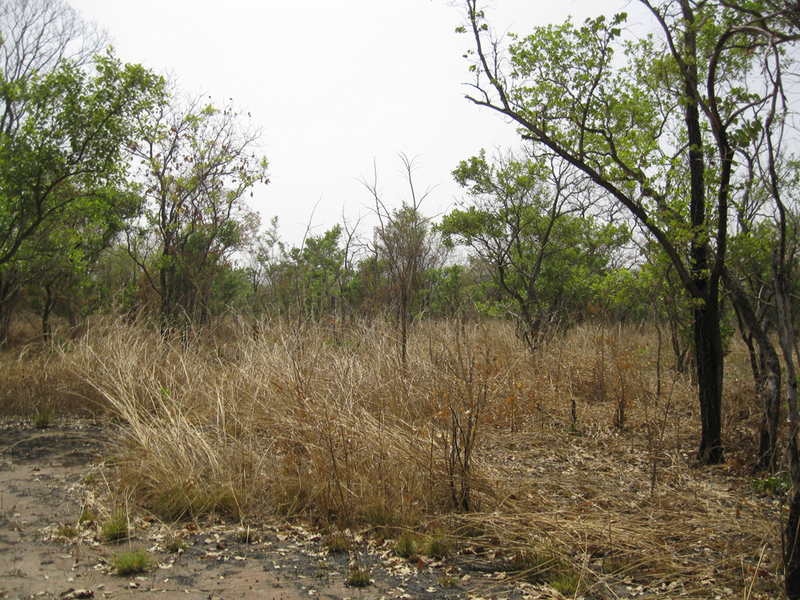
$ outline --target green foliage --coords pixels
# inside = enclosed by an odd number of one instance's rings
[[[45,428],[49,427],[53,424],[54,418],[54,412],[53,408],[48,406],[38,411],[34,417],[34,428]]]
[[[566,597],[574,596],[578,592],[580,580],[577,575],[570,573],[560,573],[548,581],[548,584],[556,591],[563,596]]]
[[[228,279],[233,254],[244,247],[259,228],[259,217],[246,205],[245,196],[257,183],[266,183],[267,160],[253,154],[252,149],[259,137],[259,132],[247,126],[242,116],[229,106],[220,108],[195,102],[181,103],[175,100],[172,108],[163,110],[152,122],[145,123],[139,133],[143,140],[137,147],[135,153],[142,163],[142,174],[146,198],[146,224],[137,231],[133,246],[142,250],[135,257],[153,291],[158,295],[163,326],[170,329],[182,319],[201,324],[220,311],[220,296],[227,289],[236,289],[235,279]],[[153,248],[157,249],[154,258],[145,254]]]
[[[364,568],[354,564],[350,569],[348,576],[346,579],[345,584],[350,587],[361,588],[369,586],[371,582],[369,569]]]
[[[107,541],[114,542],[129,538],[128,516],[127,512],[122,508],[116,508],[105,522],[101,525],[100,532],[100,537]]]
[[[424,553],[434,558],[441,559],[448,557],[452,552],[452,544],[445,534],[437,531],[432,534],[426,542],[424,546]]]
[[[466,208],[459,208],[444,216],[438,228],[446,244],[466,245],[488,266],[495,286],[510,303],[509,310],[518,319],[522,337],[530,347],[535,347],[551,333],[553,325],[566,320],[569,315],[582,310],[591,299],[593,286],[603,279],[612,255],[628,240],[625,227],[599,224],[571,200],[572,191],[565,184],[566,174],[555,177],[546,161],[508,157],[490,163],[482,151],[478,156],[462,162],[454,172],[454,177],[468,192],[474,204]],[[499,306],[496,302],[483,307],[495,311]]]
[[[230,516],[235,518],[239,516],[239,506],[235,497],[230,490],[212,485],[197,488],[191,485],[183,486],[175,486],[161,490],[153,499],[151,508],[155,514],[168,521],[177,522],[207,514],[216,514]]]
[[[142,574],[152,570],[156,565],[146,550],[141,549],[135,551],[131,550],[125,551],[114,555],[111,562],[116,574],[120,576],[124,576]]]
[[[580,26],[567,23],[534,28],[528,36],[513,36],[506,55],[494,41],[476,0],[466,0],[475,49],[470,55],[477,93],[470,98],[478,105],[491,108],[519,125],[520,134],[536,151],[560,158],[582,173],[631,214],[646,235],[659,244],[691,302],[694,351],[702,425],[700,455],[702,462],[717,463],[723,459],[721,436],[724,347],[720,305],[720,284],[725,268],[730,207],[737,192],[751,193],[746,184],[757,180],[735,162],[743,154],[750,165],[776,163],[785,129],[774,125],[786,117],[782,73],[794,67],[786,46],[798,42],[796,12],[791,6],[757,1],[743,5],[719,2],[644,2],[657,24],[657,33],[626,40],[624,14],[587,20]],[[778,204],[778,185],[772,168],[757,184],[771,188],[767,194]]]
[[[31,283],[30,296],[46,318],[54,304],[54,289],[64,296],[80,296],[86,284],[88,267],[121,227],[125,218],[138,211],[138,201],[128,190],[128,150],[133,144],[137,122],[162,101],[163,80],[138,65],[123,64],[109,51],[95,58],[92,71],[65,59],[47,69],[30,72],[15,81],[13,73],[5,72],[0,90],[0,102],[7,106],[5,127],[0,136],[0,296],[0,313],[11,306],[8,296],[18,293],[24,283]],[[0,337],[4,337],[6,327],[0,317]],[[25,60],[40,60],[32,55]]]
[[[761,478],[751,478],[751,483],[755,491],[762,494],[767,493],[773,495],[781,493],[785,493],[790,489],[792,485],[790,480],[783,476],[777,475]]]
[[[341,553],[349,551],[351,545],[350,542],[346,536],[340,533],[336,533],[327,537],[325,543],[326,548],[329,553],[334,554]]]
[[[411,531],[403,531],[393,546],[393,550],[395,554],[403,558],[409,558],[417,552],[417,543],[416,536]]]
[[[99,518],[97,511],[91,507],[84,506],[81,511],[79,518],[79,524],[83,525],[86,524],[93,524],[97,522]]]
[[[252,529],[248,526],[241,529],[237,533],[236,538],[238,542],[246,545],[253,544],[259,541],[261,537],[258,531]]]
[[[342,298],[342,279],[345,268],[345,252],[340,248],[342,229],[340,225],[336,225],[321,235],[308,237],[302,248],[293,248],[286,253],[282,268],[283,272],[281,277],[284,288],[289,293],[283,302],[299,304],[302,310],[302,317],[318,321],[325,316],[335,314],[337,304]]]
[[[401,522],[401,518],[397,511],[392,507],[380,504],[367,507],[364,515],[368,523],[379,530],[390,530],[398,526]]]
[[[473,311],[475,303],[480,295],[481,291],[475,280],[475,274],[462,265],[451,265],[443,267],[434,267],[424,272],[421,279],[420,292],[417,303],[413,306],[415,315],[428,315],[434,317],[455,317]]]
[[[534,580],[551,565],[552,559],[541,554],[530,551],[521,550],[514,553],[514,555],[509,559],[507,569],[512,572],[525,573],[529,579]]]
[[[61,537],[70,539],[75,537],[79,534],[78,529],[72,524],[66,523],[59,526],[57,531],[57,535]]]
[[[172,535],[167,541],[165,545],[165,550],[169,553],[178,553],[182,552],[187,549],[189,545],[185,538],[181,535]]]

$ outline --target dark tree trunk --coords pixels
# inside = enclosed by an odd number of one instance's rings
[[[693,284],[690,290],[694,300],[694,336],[702,430],[699,457],[703,464],[718,464],[724,460],[721,438],[721,403],[723,383],[723,351],[719,307],[719,281],[725,256],[727,211],[727,188],[730,172],[732,155],[723,129],[716,126],[714,131],[721,154],[720,189],[718,208],[717,247],[713,254],[706,236],[707,217],[704,143],[700,118],[700,95],[698,89],[698,62],[697,31],[692,4],[687,0],[679,0],[685,22],[684,37],[686,61],[680,60],[685,92],[685,121],[687,134],[690,181],[690,202],[689,213],[692,232],[690,270]]]
[[[18,278],[15,271],[8,269],[4,270],[0,267],[0,347],[7,341],[15,303],[20,287]]]
[[[788,600],[800,600],[800,546],[797,542],[800,542],[800,490],[794,485],[790,495],[789,508],[784,534],[783,547],[785,574],[784,584]],[[796,479],[796,466],[800,464],[800,456],[798,455],[797,434],[794,428],[790,425],[789,438],[787,451],[792,469],[792,480]]]
[[[788,284],[788,268],[781,253],[775,252],[773,257],[772,274],[779,335],[785,364],[788,422],[788,454],[792,485],[789,507],[783,543],[786,594],[789,600],[800,599],[800,524],[800,459],[797,442],[797,430],[800,425],[797,402],[797,379],[793,354],[794,344],[794,335]]]
[[[723,348],[716,296],[694,310],[694,331],[702,430],[699,454],[700,461],[705,464],[717,464],[724,461],[724,457],[721,438],[721,404],[723,381]]]
[[[43,300],[41,320],[42,320],[42,330],[43,342],[46,344],[50,342],[52,338],[52,330],[50,322],[50,316],[55,305],[56,298],[51,285],[45,285],[44,288],[45,292],[45,296]]]

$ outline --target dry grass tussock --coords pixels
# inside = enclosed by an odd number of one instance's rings
[[[103,400],[81,375],[74,370],[72,363],[67,357],[72,343],[60,345],[45,345],[37,340],[17,346],[12,344],[7,347],[0,347],[0,418],[6,416],[45,417],[49,420],[66,416],[77,416],[90,417],[102,411]]]
[[[392,328],[378,322],[353,326],[337,340],[316,325],[267,322],[255,339],[249,326],[232,324],[192,342],[168,341],[143,328],[110,321],[94,327],[61,359],[107,403],[110,416],[119,424],[120,441],[115,458],[118,492],[166,521],[216,513],[244,520],[263,514],[309,518],[328,527],[372,526],[389,535],[400,530],[444,534],[461,551],[491,558],[512,577],[585,595],[649,593],[666,597],[771,597],[780,587],[779,507],[772,484],[755,482],[747,469],[758,424],[758,404],[744,379],[731,382],[726,431],[735,436],[724,467],[699,468],[692,464],[698,438],[697,402],[689,380],[671,370],[666,349],[657,379],[655,337],[638,329],[587,325],[575,330],[536,355],[524,352],[507,323],[421,323],[415,327],[404,366]]]

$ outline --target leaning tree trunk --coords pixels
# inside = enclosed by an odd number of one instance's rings
[[[723,273],[725,287],[730,293],[731,300],[739,317],[758,345],[764,372],[762,378],[756,374],[756,385],[760,388],[759,392],[763,399],[762,427],[760,437],[758,464],[760,468],[772,471],[776,466],[777,443],[781,395],[781,367],[776,350],[760,323],[750,302],[740,284],[727,267]]]
[[[799,422],[797,404],[797,381],[793,356],[794,336],[787,280],[786,266],[777,252],[773,255],[772,275],[780,341],[784,359],[787,393],[788,427],[788,452],[792,486],[786,527],[784,532],[783,547],[785,575],[785,589],[788,600],[800,600],[800,525],[800,456],[797,437]]]

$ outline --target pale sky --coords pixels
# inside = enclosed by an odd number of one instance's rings
[[[517,147],[516,131],[496,114],[476,107],[464,99],[470,79],[464,54],[470,47],[470,36],[454,32],[463,19],[459,1],[430,0],[68,0],[86,19],[106,28],[120,58],[175,77],[183,91],[209,95],[219,103],[231,99],[264,130],[262,149],[269,161],[270,184],[256,189],[250,206],[261,213],[263,224],[277,214],[281,240],[298,246],[309,222],[314,234],[321,234],[345,217],[354,223],[362,215],[361,234],[369,237],[375,222],[369,216],[375,202],[360,180],[372,181],[375,164],[384,202],[391,207],[409,199],[398,152],[416,159],[415,185],[419,192],[433,187],[421,210],[430,217],[446,212],[462,194],[450,174],[459,162],[484,149]],[[494,8],[486,14],[497,30],[524,34],[537,25],[563,21],[570,14],[577,23],[591,16],[626,11],[627,0],[493,0]],[[627,12],[644,15],[634,1]]]

